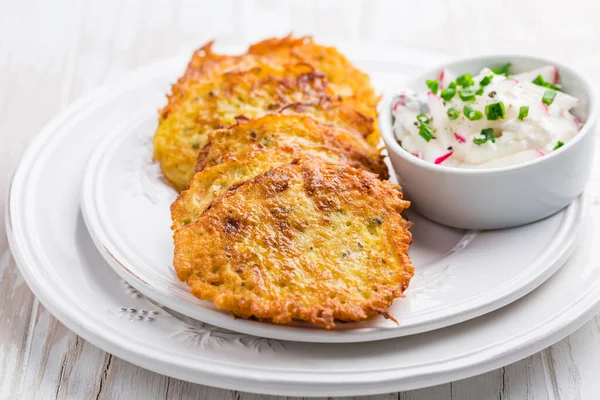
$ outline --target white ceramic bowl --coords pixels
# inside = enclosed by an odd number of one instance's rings
[[[593,87],[588,80],[571,68],[554,61],[526,56],[506,55],[463,59],[437,67],[420,76],[386,92],[380,106],[380,128],[388,153],[406,197],[412,204],[411,208],[428,218],[445,225],[468,229],[494,229],[512,227],[540,220],[560,210],[582,193],[590,177],[593,157],[598,111]],[[577,136],[558,150],[538,159],[512,166],[492,169],[464,169],[432,164],[411,155],[398,144],[392,130],[391,102],[394,95],[403,89],[409,88],[419,91],[426,90],[425,79],[436,79],[441,69],[446,68],[459,75],[467,72],[475,74],[485,67],[500,65],[508,62],[512,63],[511,72],[518,73],[549,65],[558,66],[564,91],[580,99],[580,104],[571,111],[585,123]]]

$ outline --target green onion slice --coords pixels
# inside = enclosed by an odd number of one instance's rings
[[[458,93],[460,98],[464,101],[470,101],[475,100],[476,94],[472,87],[464,87],[460,89],[459,88]]]
[[[552,89],[557,91],[561,91],[559,87],[555,85],[545,81],[542,76],[543,75],[539,75],[531,82],[539,86],[546,87],[544,88]]]
[[[544,93],[542,98],[542,102],[548,106],[552,104],[557,94],[557,92],[551,89],[547,89]]]
[[[556,145],[553,149],[553,151],[555,151],[562,147],[564,144],[564,142],[560,141],[558,141]]]
[[[459,116],[460,111],[455,108],[450,108],[449,110],[448,108],[447,114],[450,120],[456,120]]]
[[[463,109],[463,113],[465,117],[472,121],[482,119],[483,115],[484,114],[480,111],[475,109],[470,105],[466,104]]]
[[[504,119],[505,117],[505,108],[503,102],[497,102],[499,103],[495,103],[487,105],[486,104],[485,110],[486,116],[488,120],[493,120]]]
[[[440,95],[444,100],[449,101],[455,96],[456,92],[456,83],[452,81],[447,89],[442,90],[441,95]]]
[[[496,67],[492,68],[492,72],[497,75],[503,75],[508,76],[509,74],[509,70],[512,64],[510,63],[506,63],[500,67]]]
[[[489,141],[495,143],[495,139],[493,130],[492,128],[488,128],[486,129],[482,129],[481,132],[481,138],[474,138],[473,141],[475,144],[480,145],[485,143]]]
[[[529,106],[521,106],[519,110],[519,112],[518,119],[522,121],[526,117],[528,116]]]
[[[429,125],[425,123],[421,123],[419,129],[419,135],[425,140],[429,143],[430,140],[435,138],[433,130]]]
[[[479,85],[482,87],[488,86],[492,81],[493,77],[493,75],[490,75],[485,77],[480,81]]]
[[[437,94],[439,86],[439,84],[437,80],[427,80],[426,82],[427,86],[433,94]]]
[[[428,117],[424,114],[418,114],[416,118],[421,123],[429,123],[430,121],[429,117]]]
[[[473,86],[474,82],[471,74],[466,74],[459,76],[456,81],[459,86],[466,87]]]

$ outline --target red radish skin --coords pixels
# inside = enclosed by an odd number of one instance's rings
[[[446,72],[442,69],[439,75],[439,84],[441,89],[445,89],[443,83],[445,73]]]
[[[465,137],[464,137],[458,133],[456,132],[455,131],[454,135],[456,139],[459,143],[465,143],[466,141]]]
[[[436,95],[430,91],[428,91],[427,94],[427,96],[433,96],[435,98],[439,100],[441,100],[441,97]]]
[[[453,152],[451,151],[441,156],[436,159],[435,158],[434,164],[440,164],[446,160],[451,156],[452,156]]]
[[[393,111],[396,111],[398,107],[402,106],[406,106],[405,100],[406,96],[404,94],[400,94],[398,102],[393,106]]]
[[[554,67],[554,78],[553,82],[554,84],[558,84],[560,80],[560,73],[557,67]]]
[[[540,156],[544,156],[544,153],[538,149],[535,149],[535,150]]]
[[[576,126],[579,131],[581,128],[581,122],[577,116],[573,116],[575,117],[573,119]]]
[[[544,110],[545,110],[546,114],[549,114],[549,110],[546,104],[542,101],[541,103]]]
[[[416,157],[420,159],[422,158],[421,153],[419,152],[412,152],[411,154]]]

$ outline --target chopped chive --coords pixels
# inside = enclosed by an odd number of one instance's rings
[[[460,98],[464,101],[470,101],[475,100],[476,94],[472,87],[464,87],[460,89],[459,88],[458,93]]]
[[[456,120],[459,116],[460,111],[455,108],[450,108],[449,110],[448,108],[447,114],[450,120]]]
[[[544,88],[552,89],[558,91],[560,91],[560,88],[557,86],[545,81],[542,76],[543,75],[539,75],[531,82],[539,86],[546,87]]]
[[[488,85],[492,82],[493,76],[494,75],[490,75],[485,77],[479,83],[481,87],[484,87]]]
[[[497,102],[499,103],[495,103],[487,105],[486,104],[485,110],[486,116],[488,120],[493,120],[504,119],[505,115],[505,108],[503,102]]]
[[[473,141],[475,144],[480,145],[485,143],[489,141],[495,143],[495,139],[493,129],[491,128],[486,128],[488,129],[483,129],[481,130],[481,134],[482,138],[474,138]]]
[[[484,89],[482,88],[481,88],[476,92],[477,93],[475,94],[480,96],[484,93]]]
[[[427,86],[433,94],[437,94],[439,86],[439,84],[437,80],[427,80],[426,82]]]
[[[421,123],[420,127],[419,128],[419,134],[424,140],[428,142],[432,139],[435,138],[434,133],[432,129],[429,125],[425,123]]]
[[[556,145],[553,149],[553,151],[555,151],[562,147],[564,144],[564,142],[560,141],[558,141]]]
[[[472,121],[478,120],[482,118],[483,116],[482,112],[478,110],[475,110],[472,106],[467,104],[468,105],[465,105],[463,109],[463,113],[465,117]]]
[[[521,106],[519,110],[519,112],[518,119],[522,121],[526,117],[528,116],[529,107],[527,106]]]
[[[424,114],[418,114],[416,118],[418,122],[423,123],[429,123],[430,121],[429,117],[428,117]]]
[[[474,82],[472,76],[472,75],[467,73],[458,77],[456,80],[457,84],[463,87],[466,87],[473,86]]]
[[[542,102],[548,106],[552,104],[557,94],[557,92],[551,89],[547,89],[544,93],[542,98]]]
[[[453,98],[456,92],[456,84],[457,83],[454,82],[450,83],[448,88],[441,91],[441,95],[440,95],[444,100],[449,101]]]
[[[511,63],[506,63],[500,67],[496,67],[492,68],[492,72],[497,75],[503,75],[508,76],[509,74],[509,70],[511,66]]]

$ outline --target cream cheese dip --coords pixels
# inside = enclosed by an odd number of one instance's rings
[[[417,93],[408,89],[395,96],[392,102],[393,130],[398,141],[403,148],[415,156],[431,163],[460,168],[495,168],[518,164],[541,157],[561,147],[575,136],[580,129],[581,123],[577,117],[570,113],[570,109],[579,103],[578,99],[560,91],[558,68],[550,66],[519,74],[511,75],[509,71],[510,63],[501,67],[485,68],[475,77],[468,74],[456,76],[447,70],[441,70],[437,80],[427,80],[428,91]]]

